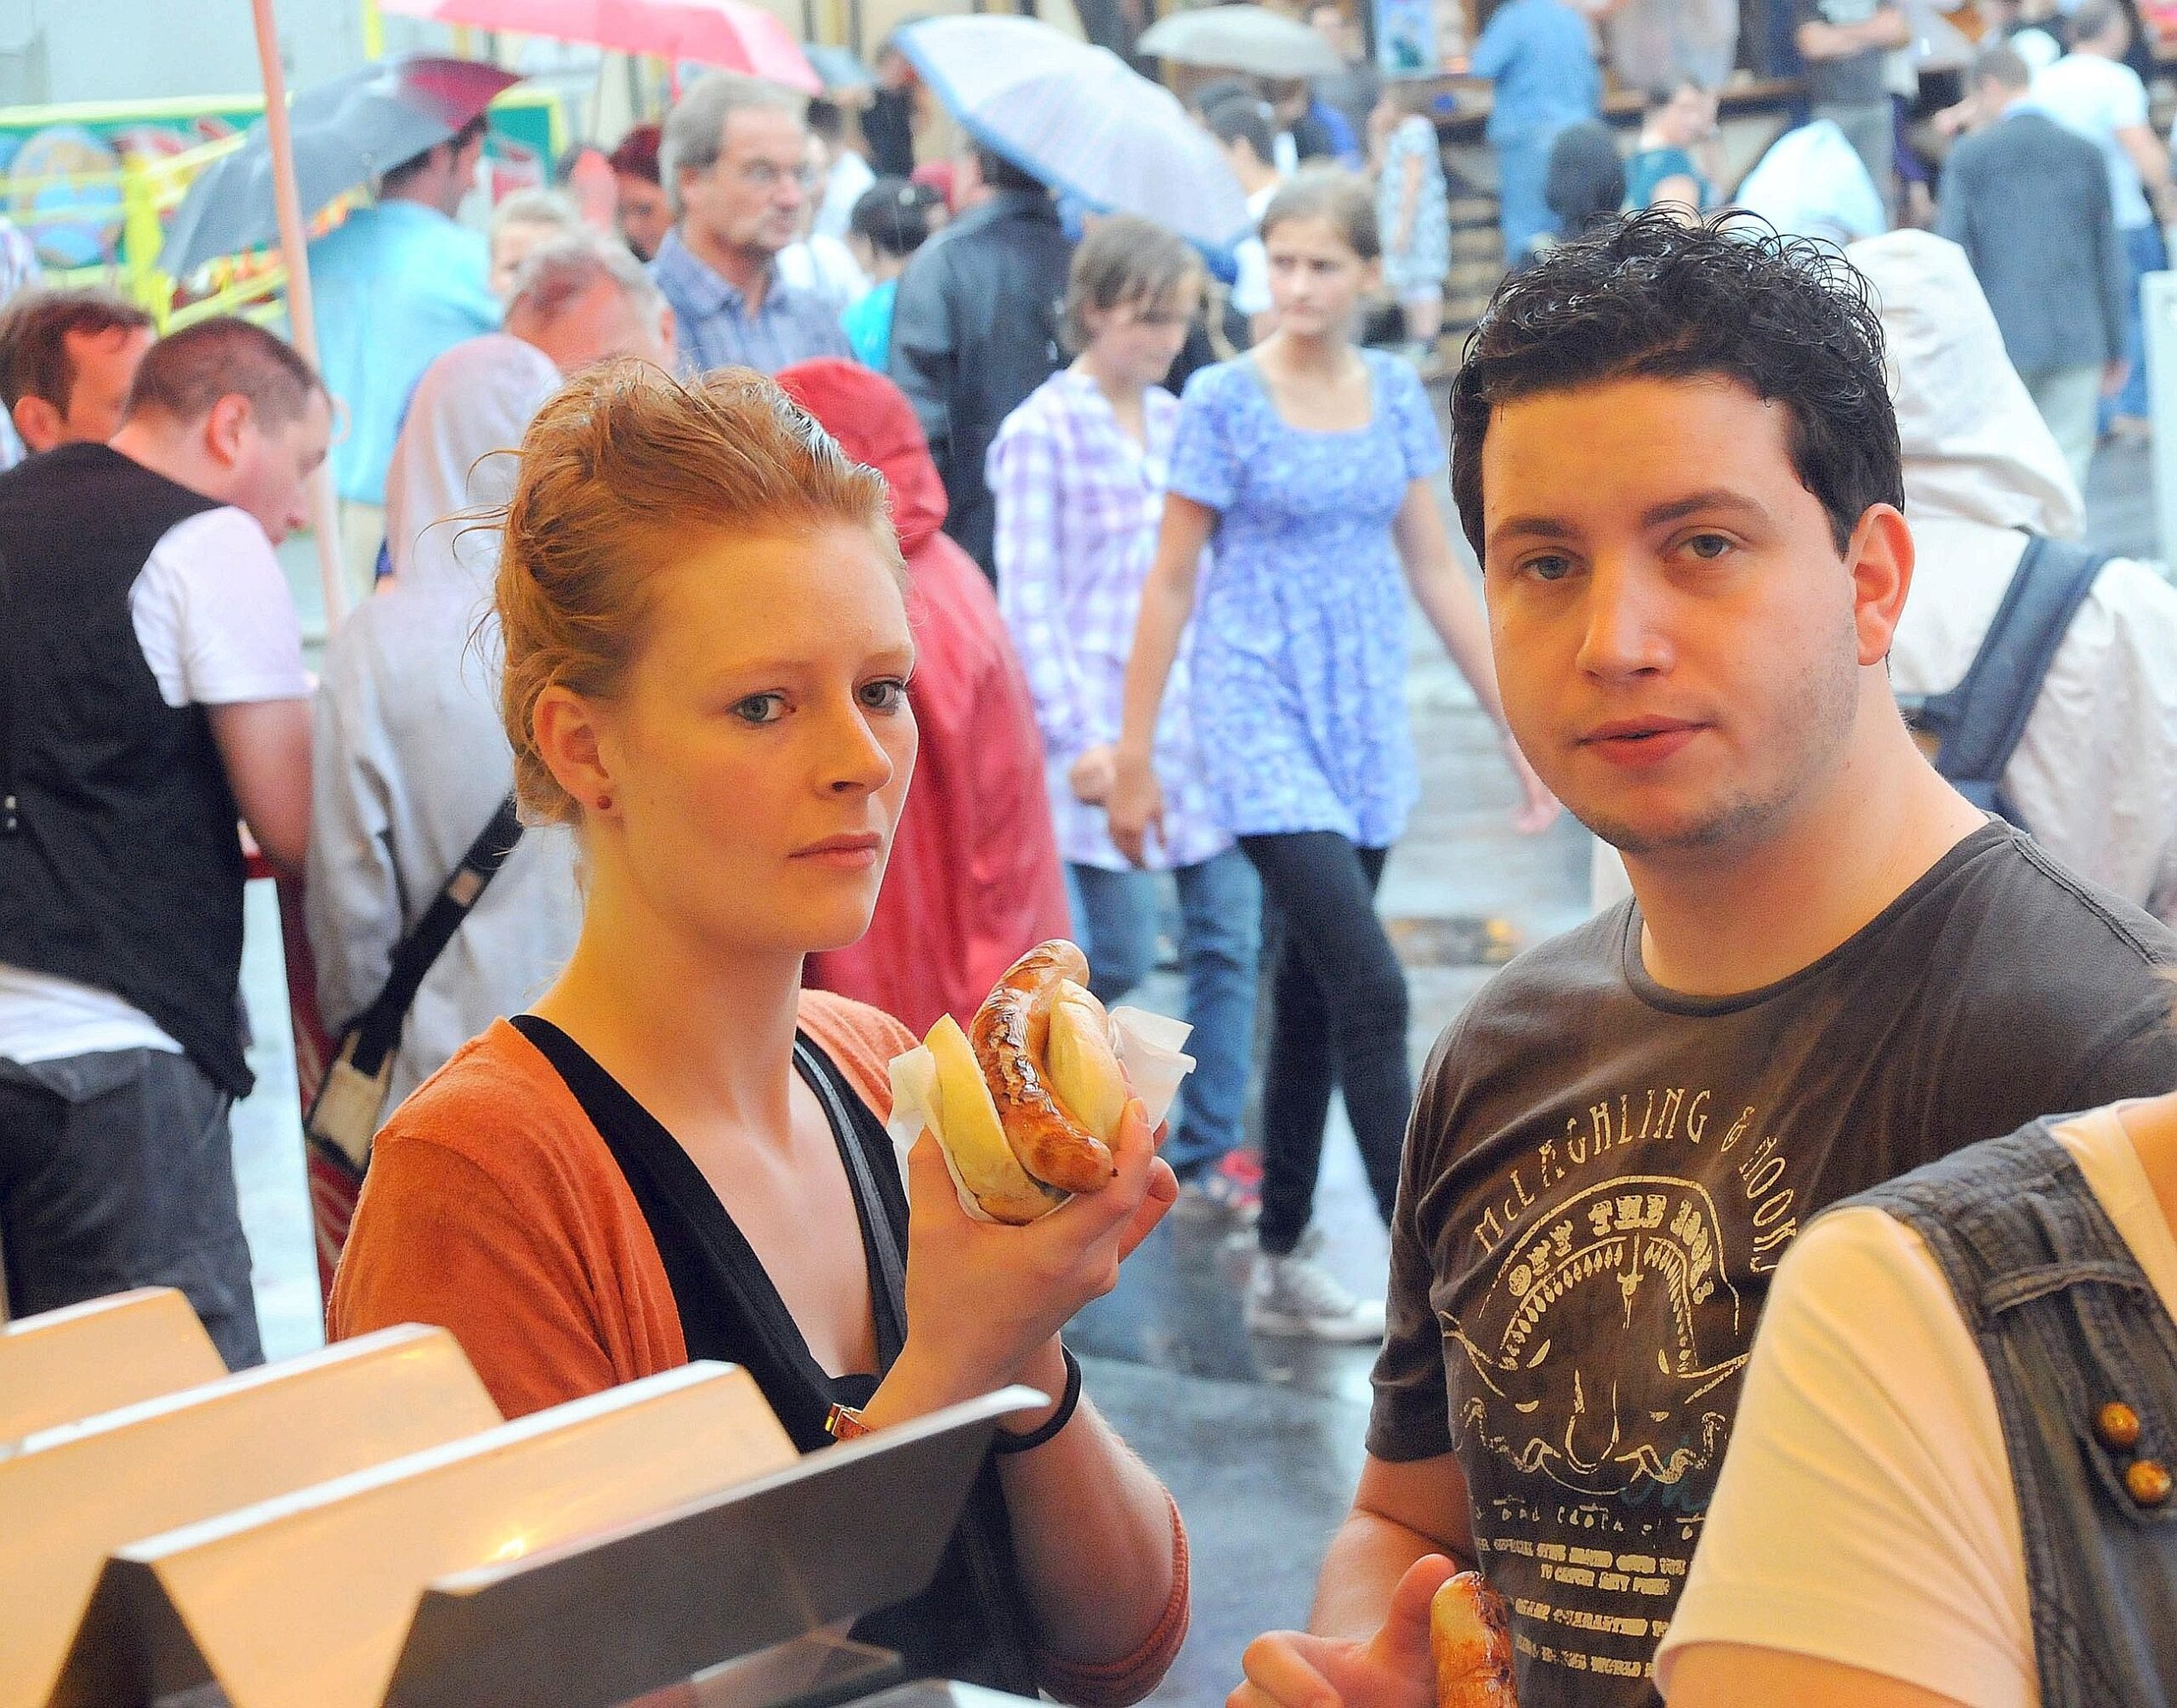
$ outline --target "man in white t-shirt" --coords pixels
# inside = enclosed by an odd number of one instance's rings
[[[1266,102],[1236,94],[1217,102],[1204,114],[1203,122],[1219,142],[1245,193],[1254,233],[1236,247],[1237,275],[1231,292],[1231,306],[1247,319],[1251,341],[1259,343],[1275,326],[1266,253],[1259,235],[1259,223],[1283,180],[1272,162],[1275,154],[1272,113]]]
[[[2161,230],[2177,213],[2173,196],[2169,152],[2150,123],[2147,93],[2138,74],[2123,61],[2132,27],[2116,0],[2083,0],[2072,19],[2074,46],[2067,55],[2032,78],[2028,104],[2100,149],[2107,166],[2112,214],[2133,275],[2129,282],[2126,356],[2131,372],[2115,404],[2117,419],[2142,420],[2146,411],[2139,286],[2140,279],[2166,264]]]
[[[276,869],[299,871],[308,837],[310,726],[298,622],[273,546],[304,518],[304,482],[326,455],[331,410],[320,378],[285,343],[245,321],[217,318],[156,344],[139,366],[124,423],[111,443],[64,445],[0,478],[0,891],[9,901],[0,913],[0,1241],[13,1308],[28,1314],[144,1284],[182,1288],[231,1367],[261,1359],[232,1169],[228,1108],[250,1088],[238,992],[243,875],[238,817]]]
[[[1656,1660],[1657,1682],[1674,1708],[1713,1708],[1754,1702],[1858,1708],[2027,1708],[2042,1702],[2166,1703],[2177,1675],[2167,1597],[2177,1572],[2177,1531],[2153,1523],[2170,1499],[2168,1418],[2157,1404],[2177,1384],[2170,1316],[2177,1307],[2177,1096],[2104,1108],[1964,1153],[1812,1224],[1779,1268],[1752,1355],[1736,1429],[1683,1597]],[[1960,1313],[1955,1236],[1984,1252],[1974,1326]],[[2028,1240],[2005,1229],[2004,1200],[2030,1198]],[[2064,1630],[2059,1654],[2039,1652],[2036,1630]],[[2121,1563],[2106,1582],[2092,1569],[2107,1558]],[[1914,1221],[1949,1247],[1941,1257]]]

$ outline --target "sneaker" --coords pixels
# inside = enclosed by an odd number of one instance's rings
[[[1202,1168],[1180,1182],[1179,1194],[1170,1213],[1190,1222],[1222,1222],[1238,1229],[1252,1228],[1260,1217],[1262,1166],[1252,1153],[1235,1149],[1212,1167]]]
[[[1320,1233],[1313,1229],[1294,1252],[1282,1257],[1259,1252],[1248,1290],[1245,1309],[1246,1325],[1253,1331],[1346,1343],[1380,1342],[1385,1330],[1385,1302],[1356,1298],[1316,1260],[1314,1254],[1320,1247]]]

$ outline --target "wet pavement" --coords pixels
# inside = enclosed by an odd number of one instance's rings
[[[1217,1225],[1170,1220],[1130,1260],[1117,1292],[1083,1314],[1070,1332],[1097,1404],[1171,1486],[1188,1518],[1194,1553],[1195,1624],[1178,1665],[1153,1701],[1196,1708],[1224,1701],[1247,1642],[1265,1629],[1304,1621],[1324,1545],[1344,1513],[1360,1467],[1373,1352],[1249,1335],[1240,1315],[1252,1242]],[[1417,1072],[1430,1045],[1509,950],[1565,929],[1585,915],[1589,837],[1567,820],[1538,839],[1516,836],[1508,820],[1515,792],[1491,731],[1456,673],[1417,620],[1409,693],[1424,782],[1422,802],[1385,871],[1381,905],[1408,964],[1412,997],[1410,1044]],[[258,1036],[252,1056],[259,1088],[236,1113],[237,1163],[267,1354],[276,1359],[309,1349],[321,1339],[275,910],[268,885],[252,885],[244,990]],[[1335,1105],[1316,1206],[1327,1261],[1350,1287],[1381,1291],[1388,1246],[1348,1130]],[[2100,548],[2149,555],[2155,536],[2146,452],[2135,447],[2106,448],[2089,484],[2089,539]],[[1176,1013],[1178,979],[1162,971],[1131,1000]],[[307,622],[316,602],[308,560],[290,555]]]

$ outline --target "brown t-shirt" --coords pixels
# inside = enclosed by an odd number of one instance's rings
[[[1655,1703],[1650,1663],[1683,1584],[1735,1416],[1743,1366],[1771,1277],[1798,1230],[1823,1206],[1975,1142],[2036,1119],[2177,1087],[2169,990],[2154,969],[2177,962],[2177,939],[2140,911],[2074,880],[2010,827],[1993,823],[1964,840],[1865,929],[1813,966],[1766,990],[1711,1001],[1664,991],[1641,967],[1638,911],[1630,902],[1522,956],[1492,982],[1446,1036],[1430,1062],[1412,1128],[1394,1225],[1390,1331],[1377,1369],[1368,1450],[1388,1461],[1457,1454],[1469,1485],[1481,1565],[1512,1605],[1521,1708]]]

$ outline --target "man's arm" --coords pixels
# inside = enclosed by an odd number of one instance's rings
[[[1911,45],[1911,27],[1901,9],[1885,5],[1863,23],[1839,26],[1813,19],[1800,25],[1794,33],[1794,43],[1804,59],[1822,60],[1847,57],[1871,48],[1890,50]]]
[[[1471,1567],[1474,1552],[1466,1484],[1454,1457],[1448,1454],[1428,1460],[1401,1463],[1367,1458],[1352,1512],[1326,1557],[1310,1631],[1272,1631],[1250,1643],[1242,1656],[1245,1681],[1228,1697],[1227,1708],[1430,1708],[1435,1697],[1430,1631],[1430,1603],[1436,1590],[1458,1570]]]
[[[1968,144],[1960,144],[1943,167],[1942,194],[1937,207],[1936,235],[1961,247],[1978,270],[1975,248],[1971,207],[1975,181],[1971,172],[1972,151]]]
[[[1310,1619],[1310,1631],[1322,1636],[1366,1641],[1382,1626],[1395,1587],[1416,1561],[1433,1553],[1447,1555],[1464,1570],[1475,1567],[1476,1557],[1468,1484],[1455,1455],[1401,1463],[1367,1455],[1351,1510],[1327,1552]]]
[[[311,730],[310,702],[304,699],[285,699],[207,706],[206,710],[213,739],[244,823],[270,863],[283,875],[299,876],[304,866],[310,825]]]
[[[2157,217],[2167,221],[2172,214],[2171,169],[2168,150],[2149,123],[2140,123],[2117,128],[2114,136],[2139,173],[2144,190]]]
[[[951,415],[958,352],[946,286],[951,269],[940,245],[931,245],[916,255],[900,280],[895,304],[889,366],[890,377],[907,396],[921,424],[941,474],[951,483]]]
[[[1883,1675],[1800,1654],[1733,1643],[1698,1643],[1685,1648],[1671,1677],[1670,1708],[1734,1708],[1747,1703],[1790,1703],[1796,1708],[1960,1708],[1958,1700]]]
[[[2105,379],[2116,374],[2124,364],[2127,295],[2131,284],[2129,262],[2114,224],[2106,174],[2097,160],[2090,181],[2082,181],[2093,225],[2096,275],[2100,287],[2100,305],[2103,320]],[[2112,394],[2122,386],[2121,377],[2106,388]]]

